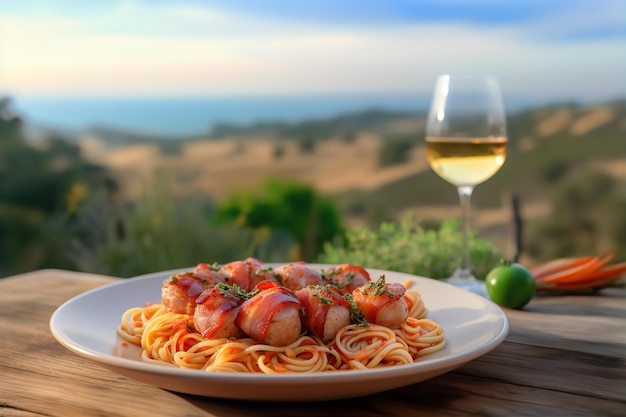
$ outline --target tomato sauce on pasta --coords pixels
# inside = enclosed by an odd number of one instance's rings
[[[288,264],[289,268],[264,268],[260,261],[247,258],[248,268],[226,268],[214,264],[210,268],[214,273],[208,281],[207,264],[195,268],[202,273],[187,272],[173,276],[163,282],[162,302],[128,309],[122,316],[117,333],[125,342],[141,347],[141,359],[145,362],[213,372],[245,372],[269,374],[319,372],[368,369],[414,363],[420,357],[444,349],[446,343],[443,328],[427,317],[427,309],[418,291],[406,287],[411,284],[387,284],[383,275],[373,282],[365,269],[348,265],[340,265],[318,273],[320,282],[311,281],[312,271],[303,263]],[[197,287],[192,294],[178,289],[193,287],[177,281],[199,275],[198,282],[206,287],[199,295]],[[252,277],[263,277],[245,281],[226,272],[235,270],[242,271]],[[300,286],[294,283],[298,276],[306,277]],[[250,287],[242,288],[236,283],[249,282]],[[263,298],[267,298],[270,307],[263,307]],[[286,328],[293,336],[284,337]],[[287,280],[285,269],[291,274]],[[290,289],[281,283],[288,282]],[[247,334],[243,329],[253,329]]]

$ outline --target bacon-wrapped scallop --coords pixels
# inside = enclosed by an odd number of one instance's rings
[[[275,346],[285,346],[297,340],[302,332],[301,304],[290,290],[273,281],[263,281],[256,285],[253,292],[257,292],[240,306],[236,321],[237,326],[257,342]]]
[[[350,264],[340,264],[340,265],[329,267],[323,272],[322,277],[326,282],[335,286],[344,294],[350,293],[357,288],[367,284],[371,281],[370,276],[366,269],[362,267]]]
[[[258,283],[265,280],[276,281],[276,279],[271,273],[269,269],[263,267],[263,263],[259,260],[253,257],[249,257],[244,260],[238,260],[230,262],[224,265],[222,269],[223,273],[226,275],[226,282],[230,285],[234,284],[246,291],[251,291],[255,286]]]
[[[235,322],[240,305],[245,301],[246,294],[237,287],[221,283],[206,289],[197,297],[193,320],[195,329],[204,337],[209,339],[226,338],[239,338],[244,336],[243,331],[237,326]]]
[[[218,283],[223,283],[226,278],[224,274],[222,274],[217,266],[210,266],[206,264],[198,264],[193,271],[189,271],[173,274],[163,282],[161,291],[162,299],[162,303],[169,311],[180,314],[193,314],[196,306],[196,299],[205,289]]]
[[[320,285],[324,282],[321,277],[321,273],[310,268],[303,262],[291,262],[272,269],[272,273],[282,285],[293,291],[296,291],[306,287],[308,285]]]
[[[393,329],[397,328],[406,321],[409,315],[408,307],[404,296],[406,289],[401,283],[394,283],[386,284],[384,274],[375,282],[372,282],[354,290],[351,295],[354,302],[368,323],[379,324]]]
[[[313,334],[326,343],[334,339],[339,329],[351,324],[351,318],[350,305],[337,288],[331,285],[312,285],[299,290],[294,293],[304,308],[304,319],[305,327]]]

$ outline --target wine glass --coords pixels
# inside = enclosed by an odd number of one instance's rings
[[[462,249],[460,265],[447,281],[452,284],[486,296],[484,282],[476,279],[471,270],[469,260],[468,241],[470,201],[474,187],[492,177],[504,163],[506,156],[507,138],[505,113],[497,80],[490,76],[440,75],[437,79],[426,127],[426,143],[428,159],[431,167],[440,177],[457,187],[460,199],[461,215]]]

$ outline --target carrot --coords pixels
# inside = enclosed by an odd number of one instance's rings
[[[556,282],[548,283],[545,282],[537,283],[537,287],[540,289],[551,290],[564,290],[585,289],[602,287],[613,283],[623,276],[626,271],[626,262],[622,263],[616,264],[593,271],[586,275],[584,280],[572,283],[560,283]]]
[[[552,274],[548,275],[536,280],[537,282],[544,283],[557,283],[561,284],[578,282],[586,280],[586,275],[598,269],[603,267],[613,259],[614,255],[613,253],[608,253],[603,256],[593,257],[589,260],[577,266]]]
[[[530,268],[529,270],[536,280],[540,280],[550,275],[581,265],[591,260],[594,256],[581,256],[583,257],[567,258],[559,258]]]
[[[555,285],[548,284],[543,284],[547,286],[544,286],[541,285],[537,288],[542,289],[560,291],[578,290],[587,289],[592,289],[607,286],[611,284],[621,278],[621,274],[616,275],[610,275],[594,280],[575,283],[567,284],[553,284]],[[546,285],[551,285],[549,287]]]
[[[586,280],[583,282],[593,281],[615,276],[620,277],[626,272],[626,262],[622,262],[604,267],[605,268],[598,269],[588,274]]]

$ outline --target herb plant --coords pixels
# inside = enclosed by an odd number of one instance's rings
[[[438,279],[448,278],[458,265],[461,254],[461,233],[458,220],[448,220],[442,223],[437,230],[424,229],[415,215],[410,212],[404,215],[399,223],[389,222],[382,223],[377,231],[363,226],[346,231],[345,243],[327,243],[319,257],[319,262],[332,264],[349,263],[367,267],[408,273]],[[490,270],[502,260],[502,253],[490,243],[479,238],[473,231],[468,239],[471,269],[477,278],[483,279]]]

